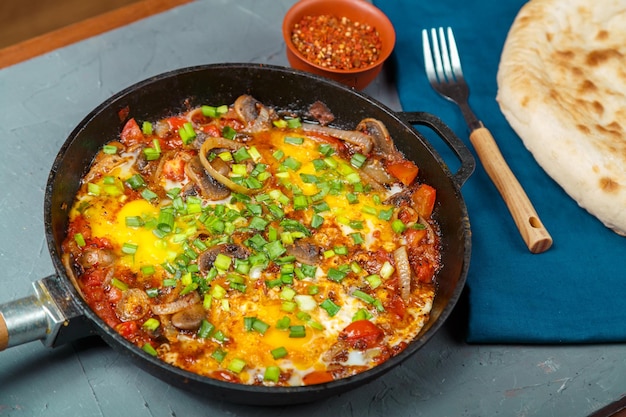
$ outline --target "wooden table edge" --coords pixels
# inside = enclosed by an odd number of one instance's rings
[[[106,32],[129,24],[142,19],[168,10],[184,4],[189,3],[194,0],[142,0],[137,2],[61,28],[0,49],[0,69],[8,67],[57,49]]]

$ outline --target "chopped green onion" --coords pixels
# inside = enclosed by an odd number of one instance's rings
[[[335,254],[340,255],[347,255],[348,253],[348,249],[347,247],[342,245],[343,246],[335,246],[334,249]]]
[[[272,155],[276,160],[280,161],[284,156],[284,151],[277,149]]]
[[[141,267],[141,270],[143,274],[149,276],[149,275],[153,275],[156,271],[154,266],[152,265],[145,265]]]
[[[318,214],[313,214],[311,221],[311,227],[316,229],[320,227],[324,222],[324,218]]]
[[[227,369],[235,373],[239,373],[245,368],[246,364],[246,362],[242,359],[239,358],[235,358],[228,364]]]
[[[95,196],[99,196],[100,194],[100,186],[96,184],[92,183],[88,183],[87,186],[88,190],[88,194]]]
[[[149,354],[153,356],[157,356],[158,354],[156,350],[154,348],[150,343],[146,343],[142,346],[142,350]]]
[[[332,155],[335,152],[333,147],[331,145],[327,144],[321,144],[318,149],[319,152],[323,155],[327,157]]]
[[[122,246],[122,252],[126,254],[135,254],[138,248],[138,246],[139,245],[128,242],[125,242]]]
[[[302,338],[306,337],[306,330],[305,326],[301,325],[295,325],[289,327],[289,338]]]
[[[283,316],[282,318],[278,320],[275,327],[280,330],[284,330],[288,328],[290,324],[290,318],[286,316]]]
[[[284,357],[287,356],[288,352],[287,349],[283,346],[271,350],[271,353],[274,359],[279,359]]]
[[[290,301],[284,301],[281,305],[281,310],[287,312],[292,312],[296,310],[297,306],[298,305],[294,302]]]
[[[265,334],[265,333],[269,328],[270,326],[266,323],[256,318],[252,324],[252,328],[256,331],[261,334]]]
[[[360,308],[355,314],[352,319],[352,321],[365,320],[372,318],[372,314],[364,308]]]
[[[248,159],[252,159],[250,155],[245,147],[242,147],[232,153],[232,155],[236,163],[239,163]]]
[[[143,152],[147,160],[150,161],[158,159],[160,156],[160,152],[158,151],[154,148],[144,148]]]
[[[275,241],[269,243],[264,246],[264,249],[268,256],[272,260],[277,258],[286,252],[286,250],[279,239]]]
[[[374,208],[369,206],[366,206],[362,207],[361,211],[366,214],[377,215],[377,210]]]
[[[317,270],[317,266],[314,265],[302,264],[301,269],[304,275],[311,278],[315,277]]]
[[[305,139],[301,137],[297,137],[285,136],[284,139],[284,143],[289,144],[299,145],[303,144],[304,140]]]
[[[227,355],[228,354],[224,351],[220,349],[216,349],[211,355],[211,357],[220,363],[224,360]]]
[[[157,228],[161,231],[165,233],[169,233],[173,231],[174,227],[174,220],[175,222],[173,210],[165,208],[166,209],[162,208],[160,211],[157,223]]]
[[[373,290],[382,284],[382,280],[380,276],[376,274],[371,274],[373,275],[370,275],[365,278],[368,283]]]
[[[291,119],[286,119],[287,125],[287,127],[292,128],[296,128],[301,127],[301,122],[299,118],[293,118]]]
[[[190,122],[186,122],[179,130],[179,134],[184,145],[185,144],[186,145],[190,143],[196,138],[196,134],[193,128],[193,126]]]
[[[329,268],[327,275],[329,279],[336,282],[340,282],[347,276],[347,272],[336,268]]]
[[[86,242],[82,233],[77,233],[74,235],[74,239],[78,246],[80,247],[84,247],[86,244]]]
[[[111,286],[112,285],[122,291],[126,291],[129,288],[127,284],[120,280],[116,278],[112,278],[111,282]]]
[[[324,309],[329,315],[331,317],[335,316],[340,310],[340,306],[339,306],[329,299],[325,299],[320,305],[320,307]]]
[[[265,229],[269,223],[268,221],[260,217],[255,216],[250,220],[249,227],[252,229],[260,231],[266,230]]]
[[[147,188],[141,192],[142,197],[146,200],[152,200],[158,198],[158,195],[149,189]]]
[[[296,195],[293,200],[294,210],[302,210],[307,208],[309,204],[308,201],[307,197],[303,195]]]
[[[400,219],[396,219],[391,223],[391,227],[394,232],[399,234],[403,232],[406,228],[406,226]]]
[[[361,168],[364,164],[367,158],[365,155],[359,153],[355,153],[352,157],[350,161],[351,165],[357,168]]]
[[[167,287],[175,287],[177,284],[177,280],[174,278],[167,278],[163,280],[163,285]]]
[[[144,121],[142,124],[142,133],[145,135],[152,135],[153,131],[153,127],[151,123],[147,121]]]
[[[289,287],[284,287],[280,294],[280,298],[284,300],[292,300],[297,293],[296,292],[293,288]]]
[[[283,161],[282,165],[290,169],[295,171],[298,170],[301,166],[301,162],[294,158],[290,156]]]
[[[280,368],[277,366],[272,365],[267,367],[264,373],[264,379],[265,381],[278,382],[280,377]]]
[[[224,127],[222,130],[222,136],[227,139],[231,139],[231,140],[235,138],[237,133],[235,129],[234,129],[230,126],[224,126]]]
[[[118,149],[117,148],[116,146],[112,145],[104,145],[103,147],[103,151],[105,154],[112,155],[116,154]]]
[[[218,284],[217,284],[211,288],[211,296],[216,299],[221,299],[226,295],[226,291],[223,287]]]
[[[151,331],[155,331],[160,325],[160,324],[159,320],[155,319],[156,318],[151,317],[144,322],[142,326],[144,328]]]
[[[220,330],[217,330],[213,335],[213,339],[214,339],[219,342],[222,343],[227,340],[227,338],[225,334]]]
[[[228,256],[220,253],[216,256],[216,258],[214,262],[214,266],[219,270],[225,271],[228,270],[231,264],[232,260],[233,259]]]
[[[349,235],[352,237],[354,244],[359,245],[364,243],[364,239],[361,233],[353,233]]]
[[[393,214],[393,208],[390,208],[390,209],[383,210],[385,209],[379,211],[378,216],[379,219],[383,220],[388,221],[392,218]]]
[[[376,300],[375,298],[368,294],[360,290],[355,290],[352,294],[353,296],[362,300],[369,304],[373,304]]]

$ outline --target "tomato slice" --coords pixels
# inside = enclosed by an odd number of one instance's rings
[[[328,371],[313,371],[303,377],[303,383],[306,385],[311,385],[324,383],[329,382],[334,380],[332,373]]]
[[[368,320],[357,320],[348,325],[339,335],[339,339],[345,341],[353,348],[363,350],[376,346],[384,338],[384,331],[372,322]]]
[[[128,146],[136,144],[145,142],[146,140],[139,126],[133,117],[127,121],[122,130],[120,137],[121,142]]]
[[[419,170],[417,166],[412,162],[407,160],[403,160],[398,162],[393,162],[387,165],[386,168],[389,173],[400,181],[405,185],[410,185],[417,176]]]
[[[423,183],[413,194],[412,198],[415,205],[415,209],[421,216],[426,218],[430,217],[434,208],[435,203],[436,199],[436,190],[432,187]]]

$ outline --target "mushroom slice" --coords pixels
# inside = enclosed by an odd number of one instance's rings
[[[232,106],[239,117],[247,126],[246,130],[252,133],[270,129],[272,125],[272,111],[250,95],[240,95]]]
[[[230,195],[231,190],[227,187],[208,174],[204,167],[200,157],[196,156],[190,159],[185,165],[185,172],[190,179],[197,185],[202,195],[207,198],[215,201],[224,199]]]
[[[397,154],[398,152],[393,143],[386,127],[381,121],[373,118],[365,118],[357,126],[357,131],[369,136],[373,141],[374,150],[382,154],[391,155]]]
[[[316,265],[320,263],[320,247],[312,243],[303,241],[298,239],[294,244],[286,247],[287,254],[295,257],[297,261],[306,264]]]
[[[370,153],[373,145],[373,139],[368,135],[359,131],[344,130],[316,124],[312,123],[302,123],[302,129],[306,132],[311,132],[330,136],[344,141],[359,147],[362,153],[366,155]]]
[[[176,327],[183,330],[197,330],[200,326],[202,321],[206,316],[205,310],[201,304],[194,304],[174,314],[171,318],[171,323]]]
[[[97,248],[87,247],[82,253],[82,254],[78,260],[78,262],[83,268],[88,269],[95,266],[99,266],[104,267],[112,265],[115,260],[115,254],[110,250],[101,248]]]
[[[119,319],[123,321],[129,321],[141,319],[150,311],[150,304],[148,295],[142,290],[136,288],[132,288],[123,292],[122,296],[116,307],[116,313]]]

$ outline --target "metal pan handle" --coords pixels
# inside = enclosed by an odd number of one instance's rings
[[[0,351],[18,345],[37,340],[41,340],[45,346],[52,347],[58,344],[80,336],[81,330],[76,334],[76,325],[69,326],[70,320],[74,324],[81,316],[69,298],[64,295],[64,289],[60,287],[57,276],[49,276],[33,283],[34,294],[20,299],[0,304]],[[72,337],[59,337],[60,333],[67,334],[68,327],[72,329]]]
[[[460,167],[453,176],[453,180],[459,188],[467,181],[474,171],[476,164],[475,159],[469,149],[441,119],[429,113],[423,112],[402,112],[398,115],[411,125],[422,125],[428,127],[440,137],[443,141],[453,152],[460,161]]]

